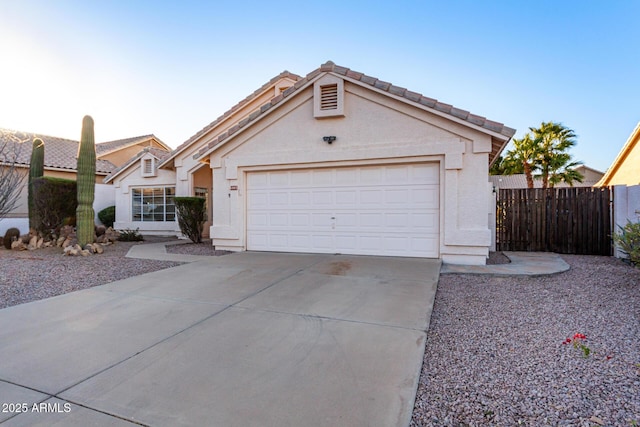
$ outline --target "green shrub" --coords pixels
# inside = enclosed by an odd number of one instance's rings
[[[127,242],[136,241],[144,241],[144,237],[139,233],[139,227],[135,230],[127,229],[119,231],[120,235],[118,238],[119,241],[129,241]]]
[[[613,237],[614,241],[618,246],[621,251],[628,255],[630,262],[636,265],[640,265],[640,222],[633,223],[629,220],[624,227],[621,227],[619,232],[614,233]]]
[[[17,228],[9,228],[6,232],[3,239],[3,244],[6,249],[11,249],[12,242],[20,237],[20,230]]]
[[[98,217],[105,227],[110,228],[108,227],[113,227],[113,225],[115,221],[115,211],[116,207],[114,206],[110,206],[106,208],[105,208],[98,212]]]
[[[50,177],[44,177],[33,180],[34,198],[34,206],[38,220],[37,230],[45,236],[49,236],[53,230],[58,230],[63,224],[75,224],[75,214],[77,206],[76,191],[77,185],[75,181],[66,179]]]
[[[204,224],[206,221],[206,213],[205,198],[197,197],[174,197],[178,218],[178,222],[181,232],[190,239],[193,243],[201,243]]]

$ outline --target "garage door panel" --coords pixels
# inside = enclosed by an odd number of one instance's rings
[[[404,256],[437,257],[439,248],[439,164],[417,164],[413,165],[371,166],[298,171],[281,171],[249,173],[247,179],[247,248],[251,250],[263,250]]]
[[[410,168],[403,165],[398,166],[393,166],[385,168],[385,184],[389,185],[408,184],[409,182],[409,176]]]
[[[269,179],[268,180],[270,188],[281,187],[289,187],[289,178],[290,172],[286,172],[272,172],[268,174]]]
[[[380,203],[381,200],[384,200],[384,191],[379,189],[369,189],[365,190],[361,190],[359,194],[360,196],[360,204],[371,204],[375,205]]]
[[[291,225],[295,227],[308,227],[312,224],[310,219],[311,215],[307,213],[292,213],[291,216]]]
[[[311,182],[312,186],[331,186],[334,182],[334,171],[330,169],[325,170],[315,170],[311,171]]]
[[[330,190],[319,190],[316,192],[314,192],[312,198],[313,202],[313,206],[318,207],[326,206],[327,207],[332,207],[334,203],[333,202],[333,192]]]
[[[409,200],[409,190],[403,189],[395,189],[393,190],[389,190],[385,191],[385,196],[384,201],[388,204],[401,204],[406,205]]]
[[[307,207],[311,200],[311,191],[291,191],[290,194],[290,202],[292,206],[298,206]]]

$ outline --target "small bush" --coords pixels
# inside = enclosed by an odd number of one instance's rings
[[[6,232],[3,239],[3,244],[6,249],[11,249],[12,242],[20,237],[20,230],[17,228],[9,228]]]
[[[190,239],[193,243],[201,243],[204,224],[206,221],[206,213],[205,198],[197,197],[175,197],[174,199],[178,216],[178,222],[181,232]]]
[[[114,206],[110,206],[98,212],[97,216],[106,228],[113,227],[113,225],[115,221],[115,211],[116,207]]]
[[[134,241],[144,241],[144,237],[139,233],[139,227],[135,230],[127,229],[119,231],[120,235],[118,238],[119,241],[125,241],[129,242]]]
[[[77,204],[76,192],[77,186],[76,181],[51,177],[43,177],[34,180],[33,184],[34,198],[33,202],[35,210],[36,222],[36,229],[44,236],[49,236],[53,230],[58,230],[62,225],[75,223],[75,216]]]
[[[614,242],[616,243],[621,251],[628,255],[630,262],[636,265],[640,265],[640,222],[633,223],[629,220],[624,227],[619,227],[621,230],[613,235]]]

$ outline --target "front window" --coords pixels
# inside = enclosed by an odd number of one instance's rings
[[[175,191],[175,187],[158,187],[154,188],[132,188],[132,221],[138,222],[161,221],[175,221],[175,205],[174,201]]]

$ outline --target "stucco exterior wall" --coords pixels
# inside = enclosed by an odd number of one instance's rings
[[[424,162],[438,162],[440,167],[440,256],[446,263],[484,264],[491,241],[487,218],[489,211],[488,154],[491,149],[491,137],[478,131],[354,84],[345,81],[344,117],[316,119],[313,115],[313,94],[311,86],[300,93],[214,151],[209,158],[213,171],[213,224],[210,230],[214,246],[240,251],[246,249],[245,222],[245,181],[247,173],[257,170],[328,167]],[[324,142],[322,137],[331,135],[337,138],[331,145]]]
[[[640,143],[636,143],[631,149],[617,169],[610,178],[608,185],[627,185],[631,186],[640,184]]]
[[[640,222],[640,185],[631,186],[621,185],[616,185],[613,188],[614,210],[614,231],[617,232],[629,222]],[[616,247],[615,254],[616,257],[627,257]]]

